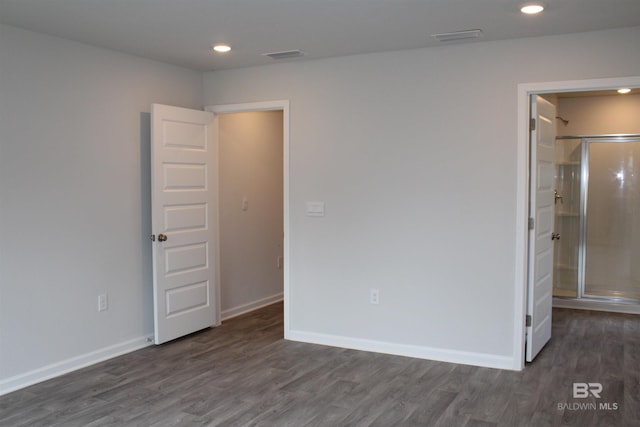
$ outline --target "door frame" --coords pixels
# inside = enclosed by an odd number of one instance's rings
[[[214,137],[216,153],[219,149],[218,138],[218,115],[228,113],[254,112],[265,111],[282,111],[283,115],[283,228],[284,232],[283,241],[283,289],[284,311],[284,338],[287,339],[289,331],[290,295],[290,206],[290,118],[289,99],[246,103],[213,105],[205,106],[204,110],[214,113],[214,126],[216,134]],[[219,276],[216,291],[218,325],[221,321],[221,306]],[[219,255],[219,236],[218,234],[217,252]],[[219,158],[216,154],[216,163]],[[221,273],[218,268],[218,275]]]
[[[517,86],[517,146],[516,169],[516,227],[514,308],[513,369],[518,370],[524,369],[526,333],[525,317],[526,313],[528,278],[527,264],[529,239],[528,223],[530,194],[529,189],[529,140],[530,96],[534,95],[554,93],[599,90],[609,90],[624,87],[636,88],[640,87],[640,76],[630,76],[626,77],[608,78],[546,82],[522,83]]]

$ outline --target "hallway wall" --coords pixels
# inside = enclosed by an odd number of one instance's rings
[[[220,193],[219,197],[220,215],[220,262],[221,314],[224,319],[281,299],[283,292],[283,264],[278,265],[278,257],[283,257],[283,111],[259,111],[218,115],[219,173]]]

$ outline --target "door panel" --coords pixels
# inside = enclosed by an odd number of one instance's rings
[[[527,314],[530,318],[529,326],[527,326],[526,361],[531,362],[551,337],[551,324],[553,277],[553,256],[554,244],[552,240],[554,221],[555,144],[555,106],[539,96],[534,96],[532,100],[531,111],[536,124],[535,128],[531,133],[530,217],[534,218],[534,226],[529,235],[529,272]]]
[[[586,200],[586,229],[585,238],[586,252],[584,291],[585,296],[600,298],[625,298],[640,299],[640,213],[640,140],[636,138],[603,138],[588,141],[588,182]]]
[[[165,231],[185,231],[189,230],[193,231],[198,230],[205,230],[207,226],[207,214],[208,216],[207,204],[201,204],[174,206],[169,206],[165,207],[164,224]]]
[[[151,107],[152,117],[152,227],[156,238],[153,244],[155,344],[159,344],[213,325],[217,318],[217,304],[215,300],[217,281],[217,237],[215,227],[216,221],[212,217],[216,212],[217,191],[213,134],[213,113],[155,104]]]

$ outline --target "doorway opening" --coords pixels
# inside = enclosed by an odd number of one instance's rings
[[[228,113],[217,115],[217,138],[219,169],[219,209],[221,318],[225,320],[282,300],[283,294],[283,234],[282,147],[282,110]]]
[[[288,324],[288,223],[289,187],[288,164],[289,143],[288,120],[288,100],[256,103],[210,106],[205,109],[215,114],[219,196],[219,243],[220,267],[218,293],[220,320],[226,320],[284,300],[285,336]]]
[[[536,267],[529,264],[530,222],[530,215],[529,211],[530,197],[529,181],[530,173],[530,158],[529,145],[531,117],[530,104],[530,99],[537,95],[543,96],[547,99],[571,94],[584,96],[601,95],[603,91],[614,91],[623,87],[636,88],[640,87],[640,77],[615,78],[522,84],[518,86],[518,159],[517,164],[518,174],[517,178],[518,198],[517,202],[516,273],[514,333],[515,337],[514,359],[515,369],[524,369],[525,344],[527,340],[528,326],[527,296],[529,292],[529,270]],[[558,113],[559,123],[563,123],[567,118]],[[594,122],[591,117],[585,122]],[[560,198],[565,197],[561,194],[557,194]],[[550,236],[557,237],[555,232]],[[548,304],[553,301],[549,297]]]

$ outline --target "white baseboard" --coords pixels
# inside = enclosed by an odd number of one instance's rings
[[[100,349],[86,354],[71,358],[21,374],[0,381],[0,396],[29,386],[97,363],[143,348],[152,345],[152,341],[148,340],[153,336],[149,335],[148,337],[142,337],[131,340]]]
[[[279,302],[283,300],[283,293],[279,293],[274,295],[232,308],[221,311],[221,317],[223,321],[227,320],[269,305]]]
[[[380,353],[461,364],[511,370],[518,370],[517,365],[512,357],[481,353],[466,352],[462,351],[392,343],[378,341],[301,331],[291,331],[285,332],[285,339],[309,343]]]

